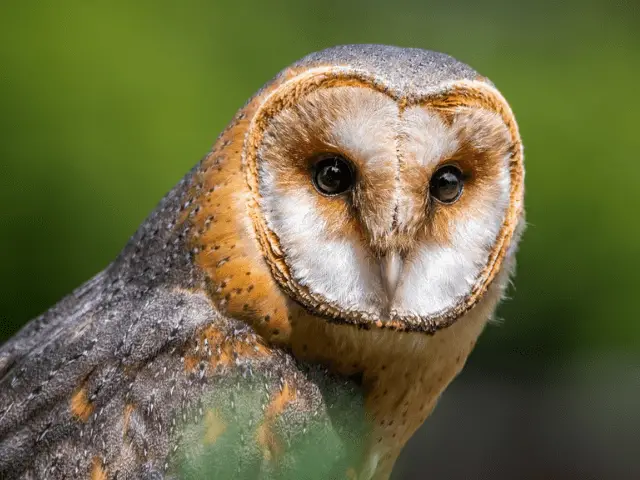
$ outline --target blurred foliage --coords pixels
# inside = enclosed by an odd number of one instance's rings
[[[340,381],[336,383],[326,382],[325,372],[307,370],[303,375],[310,375],[320,387],[327,409],[317,409],[313,414],[291,411],[269,417],[268,406],[265,414],[265,385],[271,380],[257,372],[249,374],[245,372],[236,378],[227,377],[218,383],[216,388],[200,399],[200,406],[205,405],[204,421],[192,423],[193,416],[187,415],[185,423],[178,422],[177,431],[180,439],[177,451],[179,478],[183,480],[276,478],[280,480],[312,480],[345,479],[344,473],[357,464],[363,453],[365,432],[370,426],[364,416],[363,397]],[[269,455],[276,455],[277,462],[266,461]],[[265,443],[270,451],[265,458]]]
[[[468,63],[495,82],[511,103],[520,125],[526,151],[528,228],[521,248],[513,298],[500,309],[501,327],[489,327],[470,362],[476,366],[538,375],[564,363],[570,356],[618,352],[639,356],[640,327],[634,301],[640,264],[639,245],[640,135],[636,132],[640,98],[635,92],[640,74],[640,20],[635,2],[618,5],[602,0],[573,0],[560,4],[547,0],[525,4],[504,1],[476,2],[363,1],[177,2],[166,0],[127,2],[121,0],[86,2],[77,0],[30,2],[4,0],[0,6],[0,271],[0,341],[109,263],[156,203],[208,149],[220,131],[246,99],[280,69],[309,52],[340,43],[384,43],[445,51]]]

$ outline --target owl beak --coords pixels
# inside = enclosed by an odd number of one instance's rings
[[[388,300],[391,301],[397,288],[403,267],[403,262],[399,253],[395,252],[389,252],[382,258],[380,263],[382,282],[386,292]]]

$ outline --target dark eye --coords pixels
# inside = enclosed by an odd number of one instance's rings
[[[449,204],[455,202],[461,195],[463,188],[463,174],[458,168],[452,165],[447,165],[438,169],[431,178],[430,187],[430,193],[434,198],[443,203]]]
[[[319,192],[325,195],[338,195],[347,191],[354,185],[354,172],[349,162],[343,157],[335,155],[324,156],[316,162],[313,168],[313,181],[314,185]]]

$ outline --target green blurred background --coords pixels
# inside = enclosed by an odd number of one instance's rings
[[[488,327],[462,376],[451,387],[430,423],[411,445],[398,466],[398,478],[476,478],[508,478],[519,471],[519,478],[640,478],[640,469],[634,456],[640,453],[640,358],[640,324],[636,303],[640,265],[640,152],[638,80],[640,76],[640,17],[637,4],[573,0],[560,5],[548,0],[523,4],[513,2],[325,1],[321,2],[87,1],[74,0],[33,2],[2,0],[0,14],[0,342],[108,264],[160,198],[206,153],[216,136],[246,99],[284,66],[314,50],[341,43],[382,43],[442,50],[471,65],[496,83],[514,108],[525,144],[528,226],[519,256],[518,274],[510,298],[499,310],[500,325]]]

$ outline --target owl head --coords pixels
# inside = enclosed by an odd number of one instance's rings
[[[478,303],[494,282],[505,282],[506,275],[498,275],[510,265],[523,221],[523,151],[515,119],[507,103],[494,85],[467,66],[446,55],[422,50],[370,45],[338,47],[310,55],[284,70],[244,106],[201,166],[196,221],[200,228],[198,260],[210,274],[214,295],[234,314],[273,318],[285,315],[290,301],[327,320],[370,328],[385,328],[432,333],[453,323]]]

